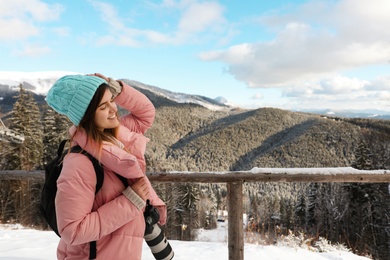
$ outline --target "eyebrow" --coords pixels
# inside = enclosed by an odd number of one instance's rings
[[[104,102],[98,105],[98,107],[100,107],[106,104],[107,104],[108,101]]]
[[[107,104],[107,103],[112,101],[113,99],[113,94],[110,99],[110,101],[107,101],[102,103],[97,106],[100,107],[105,104]]]

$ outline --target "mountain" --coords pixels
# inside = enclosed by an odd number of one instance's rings
[[[11,110],[14,100],[14,92],[19,90],[19,85],[22,84],[24,88],[33,91],[37,96],[45,96],[47,92],[57,79],[65,75],[72,74],[82,74],[76,72],[60,71],[26,72],[4,71],[0,71],[0,114],[5,114]],[[174,106],[180,104],[193,104],[201,106],[213,111],[239,109],[228,102],[225,98],[220,96],[214,99],[199,95],[193,95],[174,92],[154,86],[148,85],[134,80],[126,79],[120,79],[135,87],[148,96],[152,101],[156,107],[169,105]],[[386,111],[375,110],[375,109],[362,111],[350,110],[327,110],[298,110],[295,112],[301,112],[317,114],[329,117],[360,118],[385,119],[390,120],[390,113]],[[44,100],[40,97],[39,100]]]
[[[59,71],[37,72],[14,72],[0,71],[0,101],[4,100],[6,95],[19,90],[19,85],[22,84],[24,88],[30,90],[38,95],[46,95],[51,86],[54,84],[57,79],[65,75],[72,74],[81,74],[75,72]],[[154,95],[167,102],[163,102],[164,104],[169,103],[168,99],[174,103],[171,104],[180,103],[178,104],[189,103],[196,104],[207,108],[211,110],[221,110],[230,108],[228,105],[213,99],[199,95],[192,95],[181,93],[176,93],[153,86],[148,85],[137,81],[126,79],[121,79],[126,83],[139,89],[143,92],[148,91]]]
[[[59,71],[37,72],[26,72],[4,71],[0,71],[0,90],[5,89],[7,86],[9,90],[19,90],[19,85],[22,84],[24,88],[32,91],[37,94],[45,95],[57,79],[65,75],[70,74],[80,74],[78,73],[63,71]]]
[[[174,92],[153,86],[148,85],[137,81],[125,79],[120,79],[127,84],[142,90],[147,90],[153,93],[162,97],[173,101],[177,103],[189,103],[196,104],[202,106],[211,110],[220,110],[224,109],[229,108],[229,106],[218,100],[198,95],[192,95],[181,93]]]
[[[361,110],[339,110],[324,109],[320,110],[301,110],[296,112],[304,112],[318,114],[329,117],[333,117],[354,118],[362,118],[381,119],[385,119],[389,120],[390,118],[390,112],[378,110],[377,109]]]

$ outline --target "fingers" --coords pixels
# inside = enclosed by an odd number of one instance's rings
[[[142,199],[146,201],[149,197],[150,194],[149,187],[146,180],[145,181],[145,177],[141,178],[137,181],[131,187]]]
[[[94,76],[99,77],[107,81],[108,83],[109,79],[102,74],[100,73],[94,73],[92,74],[87,74],[87,76]]]
[[[109,79],[102,74],[99,73],[95,73],[94,75],[103,79],[107,81],[108,83]]]

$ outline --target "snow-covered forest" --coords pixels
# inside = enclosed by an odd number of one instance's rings
[[[150,139],[146,154],[148,172],[181,171],[204,171],[247,170],[256,167],[339,167],[352,166],[359,169],[390,169],[390,120],[327,118],[321,116],[269,108],[245,111],[239,110],[212,111],[196,105],[168,103],[149,92],[145,92],[155,105],[157,110],[155,123],[147,134]],[[246,183],[244,189],[244,212],[247,216],[246,230],[257,234],[256,239],[264,244],[272,244],[288,235],[302,236],[309,243],[315,243],[323,238],[334,243],[341,243],[357,254],[368,255],[375,259],[387,259],[390,253],[390,200],[388,184],[328,183]],[[55,155],[60,140],[66,139],[69,122],[46,106],[42,96],[35,96],[21,87],[20,91],[15,93],[15,100],[10,113],[1,112],[1,117],[8,128],[24,136],[24,143],[0,141],[0,170],[23,170],[30,171],[41,170]],[[224,184],[154,183],[155,188],[167,203],[169,211],[166,233],[171,240],[193,240],[197,234],[193,231],[200,228],[213,229],[223,217],[222,212],[227,209],[227,190]],[[37,228],[47,228],[36,209],[43,180],[13,180],[0,182],[0,222],[14,222]]]

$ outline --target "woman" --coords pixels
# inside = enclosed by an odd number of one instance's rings
[[[147,198],[157,208],[160,214],[160,224],[165,224],[166,218],[166,206],[157,196],[145,174],[145,161],[144,156],[146,145],[148,141],[144,134],[154,121],[155,111],[154,107],[147,97],[133,88],[120,81],[116,81],[96,73],[92,75],[70,75],[60,78],[49,91],[46,100],[49,105],[59,113],[66,115],[74,124],[70,130],[71,145],[78,145],[100,161],[104,168],[104,181],[101,189],[95,195],[96,176],[92,163],[86,156],[80,153],[70,153],[64,158],[62,172],[57,182],[56,209],[58,227],[61,237],[57,251],[57,259],[89,259],[90,253],[90,241],[96,241],[96,259],[141,259],[145,223],[143,212]],[[131,112],[127,115],[118,118],[117,104]],[[116,174],[126,177],[128,184],[127,189]]]

